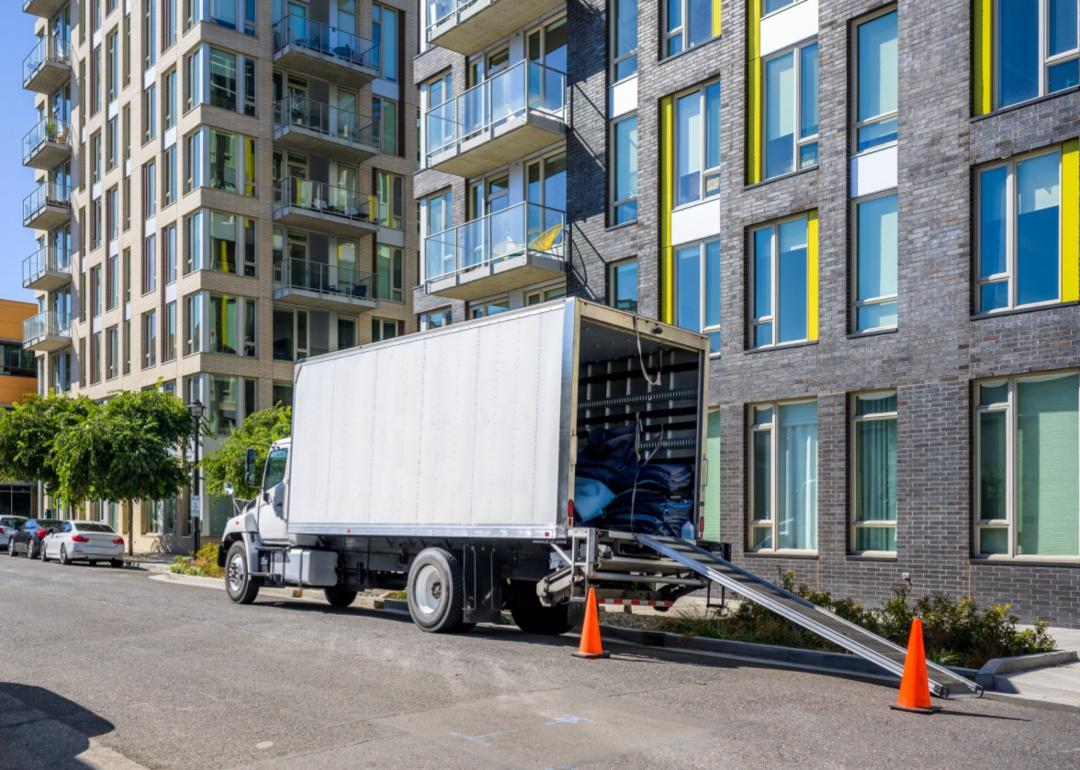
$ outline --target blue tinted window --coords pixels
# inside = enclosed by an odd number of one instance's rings
[[[1017,170],[1017,304],[1021,305],[1057,299],[1059,295],[1059,268],[1060,194],[1059,179],[1060,157],[1057,152],[1019,162]]]
[[[1039,81],[1040,75],[1038,13],[1032,0],[999,0],[996,24],[998,59],[998,80],[999,106],[1006,106],[1039,96]]]
[[[768,178],[794,171],[795,89],[794,56],[789,53],[766,62],[765,69],[766,90],[765,101],[765,175]]]
[[[756,318],[772,315],[771,289],[772,285],[772,249],[773,233],[772,228],[765,228],[754,232],[754,302],[753,313]],[[769,340],[771,343],[771,331]]]
[[[805,218],[782,223],[779,228],[778,274],[779,319],[777,342],[786,342],[806,339],[807,333],[807,224]]]
[[[676,325],[699,332],[701,320],[700,306],[701,290],[700,247],[696,245],[679,249],[676,255],[677,316]]]

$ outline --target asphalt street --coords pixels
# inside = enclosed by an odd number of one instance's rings
[[[896,692],[885,686],[815,674],[682,657],[611,644],[612,659],[587,661],[571,657],[577,641],[571,636],[548,640],[505,627],[482,627],[461,636],[426,636],[403,618],[355,607],[338,612],[318,603],[267,599],[248,607],[233,606],[222,590],[151,579],[146,571],[38,563],[0,553],[0,769],[12,768],[383,768],[579,767],[658,768],[726,767],[979,768],[1080,766],[1080,710],[993,698],[947,702],[943,713],[928,717],[889,710]]]

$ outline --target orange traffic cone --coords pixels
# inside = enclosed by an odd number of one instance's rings
[[[932,706],[931,701],[923,638],[923,633],[921,619],[915,618],[912,623],[904,670],[899,690],[897,704],[891,707],[898,710],[927,714],[939,711],[940,707]]]
[[[590,659],[609,657],[609,653],[605,652],[602,647],[598,616],[597,602],[595,588],[590,587],[587,598],[586,610],[580,638],[579,650],[573,656]]]

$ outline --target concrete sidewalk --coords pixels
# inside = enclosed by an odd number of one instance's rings
[[[998,676],[998,692],[1023,698],[1065,705],[1080,708],[1080,662],[1063,665],[1002,675]],[[1048,630],[1060,650],[1075,651],[1080,653],[1080,629],[1055,628],[1051,626]]]

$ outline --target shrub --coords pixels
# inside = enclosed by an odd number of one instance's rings
[[[217,563],[217,555],[218,545],[214,542],[201,547],[194,557],[176,556],[170,568],[170,572],[187,575],[219,578],[224,576],[224,571]]]

